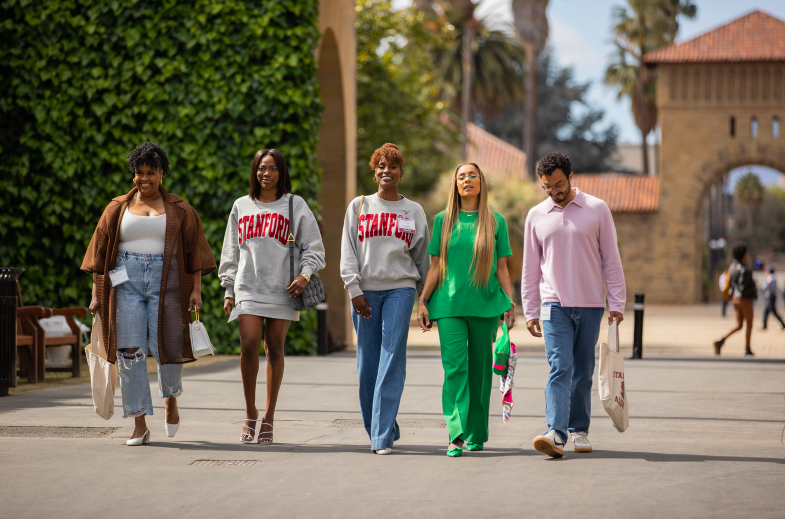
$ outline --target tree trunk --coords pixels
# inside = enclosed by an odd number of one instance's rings
[[[536,180],[537,176],[535,167],[537,159],[537,57],[533,45],[523,42],[526,49],[527,70],[526,81],[525,119],[524,124],[524,151],[526,154],[526,171],[531,179]]]
[[[649,176],[649,162],[648,157],[647,134],[646,107],[644,85],[644,71],[643,56],[645,52],[645,46],[644,35],[639,39],[640,59],[638,65],[638,83],[637,87],[639,100],[638,107],[641,133],[642,137],[642,172],[644,176]],[[645,20],[641,16],[640,23],[640,27],[645,27]]]
[[[462,162],[466,163],[468,155],[468,147],[470,144],[468,140],[468,125],[471,115],[471,96],[473,73],[473,58],[472,45],[474,37],[474,28],[471,14],[467,12],[467,18],[462,38],[462,80],[461,103],[461,134]]]

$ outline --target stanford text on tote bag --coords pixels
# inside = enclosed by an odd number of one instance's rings
[[[629,427],[629,403],[625,384],[624,361],[623,355],[619,353],[619,337],[617,321],[615,319],[609,327],[608,338],[608,343],[602,342],[600,348],[599,387],[599,396],[606,411],[611,418],[614,426],[619,432],[623,432]]]

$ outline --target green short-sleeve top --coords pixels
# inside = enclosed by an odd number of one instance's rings
[[[487,317],[502,316],[504,312],[510,309],[511,301],[500,285],[496,276],[496,267],[498,258],[512,256],[506,219],[501,215],[493,211],[496,222],[494,236],[495,240],[494,255],[490,277],[487,288],[481,288],[472,283],[474,270],[471,264],[476,236],[476,228],[477,212],[468,212],[460,211],[458,220],[454,224],[450,240],[445,278],[441,286],[437,286],[428,303],[429,318],[433,320],[446,317]],[[433,226],[433,233],[428,250],[431,255],[440,256],[441,233],[445,212],[436,215]]]

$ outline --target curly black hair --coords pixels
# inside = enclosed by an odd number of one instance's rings
[[[169,160],[162,146],[157,142],[145,142],[127,155],[127,164],[128,170],[134,174],[139,166],[144,165],[154,169],[160,169],[164,176],[169,173]]]
[[[559,152],[549,152],[539,160],[537,167],[537,172],[540,178],[544,175],[550,175],[557,169],[561,169],[566,176],[569,176],[572,172],[570,158]]]

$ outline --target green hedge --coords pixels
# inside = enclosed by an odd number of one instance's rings
[[[91,278],[78,269],[101,212],[111,198],[132,189],[132,176],[125,168],[125,156],[142,141],[160,141],[171,159],[171,173],[164,181],[165,188],[187,199],[199,212],[215,257],[219,259],[227,217],[234,200],[246,193],[253,152],[264,146],[280,149],[289,159],[294,191],[304,197],[315,211],[321,176],[315,156],[322,107],[316,80],[314,50],[318,42],[318,3],[314,0],[209,1],[197,0],[83,0],[55,1],[7,0],[0,4],[0,185],[0,265],[26,268],[21,284],[26,302],[52,306],[88,306]],[[226,324],[221,312],[223,293],[214,273],[203,280],[204,318],[214,342],[223,351],[235,351],[239,344],[237,327]],[[290,353],[309,353],[315,348],[315,316],[306,314],[290,331]]]

